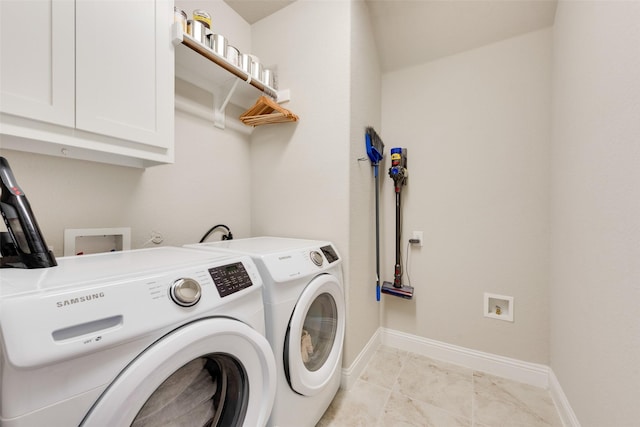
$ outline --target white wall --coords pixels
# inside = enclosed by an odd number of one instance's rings
[[[378,305],[375,301],[375,249],[373,237],[373,182],[369,163],[358,162],[357,158],[365,155],[364,144],[364,126],[380,124],[380,73],[367,10],[363,2],[340,1],[324,2],[301,0],[252,25],[254,51],[266,65],[277,64],[280,88],[290,89],[292,101],[284,105],[300,116],[300,122],[295,124],[256,128],[252,136],[252,232],[256,235],[277,235],[332,240],[343,257],[343,268],[347,298],[347,325],[343,366],[349,366],[379,326]]]
[[[582,426],[637,426],[640,415],[640,267],[640,2],[599,1],[595,2],[560,1],[557,11],[554,30],[552,208],[551,224],[553,232],[551,290],[551,365]]]
[[[402,253],[405,266],[406,244],[412,230],[424,231],[424,247],[410,250],[404,282],[416,287],[413,301],[384,295],[383,326],[440,341],[536,363],[548,363],[548,253],[549,169],[551,30],[546,29],[403,70],[385,74],[382,79],[382,128],[388,167],[390,148],[400,146],[408,149],[408,183],[402,192],[403,234]],[[384,171],[384,196],[386,241],[383,278],[392,282],[395,259],[395,199],[392,181]],[[513,296],[515,300],[515,319],[513,323],[483,317],[483,292]]]
[[[252,176],[252,234],[257,235],[271,235],[332,240],[344,257],[348,255],[348,190],[349,58],[349,2],[322,2],[301,0],[252,25],[252,42],[255,53],[267,67],[277,63],[278,87],[291,90],[291,101],[283,105],[300,117],[300,122],[278,125],[257,126],[251,136]]]
[[[349,162],[350,175],[349,196],[349,221],[350,263],[348,319],[344,361],[345,366],[350,366],[380,325],[380,306],[375,299],[376,268],[375,259],[375,206],[373,169],[366,155],[364,132],[365,126],[373,126],[377,131],[381,131],[381,74],[368,9],[363,1],[354,1],[352,5],[351,26],[351,110]],[[357,161],[361,157],[366,157],[366,161]]]
[[[48,245],[53,246],[55,255],[62,256],[64,228],[132,227],[132,248],[139,248],[149,240],[151,231],[160,232],[164,238],[162,245],[179,245],[197,242],[210,227],[218,223],[226,223],[238,237],[247,236],[250,230],[249,167],[249,143],[246,135],[215,129],[213,125],[177,111],[176,116],[176,164],[151,167],[144,170],[0,149],[0,154],[8,159],[16,178],[28,197]],[[211,240],[220,239],[220,235],[213,235]]]

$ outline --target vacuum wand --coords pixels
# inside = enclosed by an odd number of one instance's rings
[[[401,226],[399,220],[396,223],[396,251],[395,253],[396,261],[394,269],[394,279],[393,286],[396,288],[401,288],[402,286],[401,282],[402,274],[402,267],[400,263],[401,257],[400,249],[401,243]],[[396,187],[395,197],[396,199],[396,216],[398,217],[401,213],[401,187]]]
[[[402,279],[401,250],[401,199],[402,187],[406,185],[407,178],[408,174],[407,169],[407,164],[406,149],[400,148],[393,148],[391,151],[392,166],[389,170],[389,175],[392,179],[394,183],[396,206],[396,239],[394,275],[394,279],[393,284],[386,282],[383,283],[382,292],[388,294],[408,299],[412,299],[414,288],[410,286],[402,286]]]

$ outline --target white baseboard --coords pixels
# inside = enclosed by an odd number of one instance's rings
[[[487,373],[534,386],[548,389],[555,404],[565,427],[581,427],[555,375],[550,367],[466,348],[381,327],[374,334],[365,346],[351,366],[342,370],[341,388],[349,390],[364,370],[367,364],[375,352],[382,344],[446,362],[467,367],[471,369]]]
[[[368,363],[376,351],[380,346],[382,342],[381,335],[381,328],[378,328],[354,361],[348,368],[342,368],[341,388],[348,391],[355,383],[355,382],[360,376],[366,367]]]
[[[426,356],[435,359],[444,361],[520,382],[548,389],[549,383],[549,370],[548,366],[518,360],[462,347],[404,333],[382,327],[382,343],[386,345]]]
[[[580,424],[556,376],[552,369],[549,369],[549,390],[553,400],[558,410],[558,412],[565,427],[580,427]]]

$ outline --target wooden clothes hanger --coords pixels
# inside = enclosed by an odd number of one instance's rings
[[[274,101],[263,95],[258,98],[255,104],[240,116],[240,121],[249,126],[257,126],[267,124],[290,122],[294,122],[299,120],[299,117],[290,111],[282,107]]]

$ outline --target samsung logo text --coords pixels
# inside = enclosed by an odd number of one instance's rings
[[[89,294],[61,301],[56,302],[56,307],[60,308],[77,304],[83,303],[105,297],[104,291],[99,293]]]

